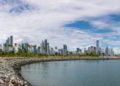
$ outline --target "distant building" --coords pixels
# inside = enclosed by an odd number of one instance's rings
[[[63,55],[64,53],[63,49],[58,49],[58,53]]]
[[[55,51],[52,47],[50,50],[50,54],[53,54],[51,55],[55,54]]]
[[[8,38],[4,44],[4,51],[8,52],[9,51],[13,51],[14,50],[13,47],[13,36],[12,36],[8,37]]]
[[[38,46],[37,51],[37,53],[41,53],[41,48],[42,47]]]
[[[99,44],[99,40],[97,40],[96,43],[96,54],[99,54],[100,49]]]
[[[114,56],[114,51],[112,47],[111,50],[111,56]]]
[[[2,45],[0,43],[0,51],[2,51]]]
[[[54,50],[55,54],[59,54],[59,52],[58,47],[55,47]]]
[[[80,48],[76,48],[76,54],[82,54],[82,50]]]
[[[13,36],[10,36],[9,41],[9,43],[12,47],[13,45]]]
[[[20,45],[16,43],[13,45],[14,51],[16,53],[17,53],[19,49]]]
[[[68,54],[68,52],[67,45],[65,43],[63,46],[63,54]]]
[[[41,47],[41,53],[48,54],[50,53],[49,44],[46,38],[43,42],[42,40]]]
[[[87,54],[87,50],[88,49],[84,48],[84,54]]]
[[[112,48],[106,47],[105,51],[105,55],[108,56],[114,56],[114,50]]]
[[[27,53],[29,49],[29,44],[27,43],[23,43],[19,45],[19,51],[23,53]]]
[[[33,47],[33,53],[37,53],[37,46],[35,44]]]
[[[51,48],[49,43],[47,39],[43,40],[40,46],[34,45],[30,45],[27,43],[17,44],[16,42],[14,45],[13,40],[13,36],[9,36],[11,37],[8,37],[4,44],[0,45],[0,51],[4,51],[7,52],[11,51],[15,51],[15,53],[20,52],[28,53],[26,52],[34,53],[49,54],[57,54],[55,55],[59,54],[63,55],[72,54],[82,54],[82,50],[80,48],[76,48],[76,51],[68,51],[68,47],[65,43],[61,49],[56,48],[58,47],[52,48]],[[114,55],[114,51],[113,49],[108,47],[104,48],[101,48],[100,45],[99,40],[96,41],[96,46],[91,46],[87,48],[84,48],[84,54],[89,54],[87,55],[92,54],[90,55],[94,54],[92,55],[96,54],[109,56],[113,56]]]

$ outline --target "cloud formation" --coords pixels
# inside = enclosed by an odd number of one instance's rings
[[[57,46],[62,47],[63,44],[68,44],[68,45],[71,50],[77,47],[83,48],[90,45],[94,45],[97,39],[101,40],[102,46],[110,46],[116,49],[116,53],[117,53],[119,45],[120,40],[116,40],[110,36],[113,36],[118,37],[120,32],[119,29],[120,25],[119,27],[120,20],[117,20],[113,18],[112,14],[119,15],[120,10],[119,12],[120,7],[119,5],[120,1],[118,0],[107,0],[0,0],[0,41],[2,44],[7,37],[7,36],[12,35],[14,36],[16,42],[20,43],[21,42],[27,42],[35,44],[40,44],[41,40],[47,38],[51,44],[51,46]],[[66,27],[64,26],[67,24],[71,24],[77,21],[86,21],[93,27],[95,27],[93,29],[83,30],[86,28]],[[106,31],[105,33],[105,29],[107,29]],[[107,30],[111,30],[110,32]],[[119,18],[119,16],[116,17]]]

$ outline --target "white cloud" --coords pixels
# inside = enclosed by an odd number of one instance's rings
[[[120,54],[120,48],[114,48],[115,55],[116,54]]]
[[[111,28],[112,28],[112,25],[107,23],[103,21],[94,21],[90,23],[99,29],[103,29],[108,28],[106,29]]]
[[[15,42],[27,41],[31,43],[38,44],[40,44],[41,40],[45,38],[49,39],[50,42],[52,46],[57,46],[61,47],[64,43],[68,44],[69,47],[73,48],[78,47],[82,47],[82,48],[88,45],[90,45],[94,43],[96,39],[103,39],[103,36],[99,35],[100,34],[95,34],[79,30],[72,28],[66,28],[65,29],[64,24],[72,23],[71,22],[79,20],[83,20],[87,17],[94,17],[106,15],[111,13],[115,13],[119,12],[120,7],[119,5],[120,1],[118,0],[114,0],[114,2],[111,0],[21,0],[22,4],[27,3],[35,8],[36,9],[28,10],[26,8],[26,10],[19,13],[9,13],[9,10],[12,8],[16,7],[18,3],[17,2],[13,4],[8,4],[11,2],[6,3],[6,5],[1,5],[0,8],[0,27],[1,35],[0,33],[1,42],[3,42],[6,38],[6,37],[10,35],[14,35],[15,37]],[[94,24],[105,27],[108,27],[108,25],[101,22],[94,22]],[[1,0],[0,0],[0,4],[1,2]],[[13,0],[9,0],[11,1]]]

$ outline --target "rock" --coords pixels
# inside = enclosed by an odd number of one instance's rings
[[[4,82],[1,78],[0,80],[0,84],[3,84]]]
[[[24,81],[19,80],[18,82],[19,86],[24,86]]]
[[[18,86],[18,82],[16,77],[14,76],[13,75],[10,79],[9,84],[9,86]]]

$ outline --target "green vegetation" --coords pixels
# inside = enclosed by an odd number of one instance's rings
[[[8,52],[0,51],[0,57],[46,57],[50,56],[55,57],[53,56],[66,57],[76,57],[74,56],[79,57],[96,57],[105,56],[103,55],[99,55],[95,53],[79,54],[66,54],[68,55],[55,54],[54,55],[44,54],[32,53],[25,51],[20,50],[16,53],[13,51]]]
[[[18,53],[20,52],[16,53],[12,51],[10,52],[0,52],[0,57],[36,57],[49,56],[45,54],[40,54],[28,53]]]

